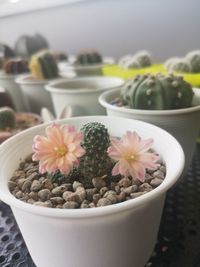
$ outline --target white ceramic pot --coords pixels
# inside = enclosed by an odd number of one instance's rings
[[[102,115],[106,114],[105,109],[99,104],[98,99],[101,93],[110,89],[117,88],[122,86],[125,81],[120,78],[113,77],[93,76],[86,77],[79,77],[72,79],[62,79],[49,83],[46,87],[46,89],[51,95],[54,107],[55,113],[57,117],[65,106],[72,106],[72,116],[97,115]]]
[[[0,147],[0,198],[11,207],[32,258],[37,267],[53,267],[57,266],[62,267],[143,267],[151,255],[156,241],[161,216],[164,202],[167,190],[175,183],[181,174],[184,164],[184,154],[182,149],[177,140],[165,131],[157,127],[147,123],[139,121],[121,118],[104,116],[91,116],[87,117],[70,118],[60,121],[62,124],[66,123],[75,125],[78,129],[88,122],[102,122],[108,129],[110,134],[114,136],[122,136],[127,130],[136,131],[143,138],[154,137],[154,148],[159,154],[165,162],[167,171],[166,176],[162,184],[152,191],[145,194],[137,198],[113,205],[103,207],[87,209],[56,209],[37,206],[23,202],[17,199],[9,192],[8,185],[8,181],[18,166],[21,160],[25,158],[31,152],[31,148],[33,141],[33,137],[37,134],[43,134],[47,124],[40,125],[27,130],[11,138],[3,143]]]
[[[24,98],[23,94],[20,87],[15,81],[16,78],[20,76],[18,75],[5,74],[3,73],[4,72],[0,73],[0,86],[4,87],[6,90],[12,101],[16,111],[26,111],[25,99]]]
[[[26,107],[27,111],[36,113],[40,114],[41,108],[44,107],[48,108],[52,113],[53,111],[53,106],[50,94],[45,89],[45,85],[49,82],[46,80],[37,80],[33,78],[30,74],[26,75],[22,75],[16,79],[16,83],[20,86],[24,96],[25,102]]]
[[[118,107],[111,104],[110,105],[110,101],[117,97],[119,97],[120,93],[118,89],[109,91],[104,93],[100,96],[99,101],[102,106],[106,108],[108,115],[113,116],[118,116],[122,117],[135,119],[140,120],[151,123],[160,127],[166,130],[170,133],[179,141],[182,146],[185,153],[186,159],[185,168],[183,174],[184,175],[187,171],[191,163],[193,155],[195,150],[196,142],[200,127],[200,89],[194,89],[194,93],[193,106],[189,108],[180,109],[172,110],[145,110],[133,109],[122,107]]]
[[[102,61],[103,61],[102,63],[98,64],[82,65],[74,63],[76,62],[76,57],[71,55],[68,62],[58,64],[58,66],[60,73],[62,77],[68,77],[74,73],[78,76],[89,76],[93,75],[96,76],[100,76],[103,74],[102,71],[103,66],[110,64],[114,64],[114,58],[110,57],[103,57]]]

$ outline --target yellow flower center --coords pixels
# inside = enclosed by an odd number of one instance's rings
[[[126,156],[126,160],[131,161],[132,161],[136,160],[136,156],[132,154],[130,154]]]
[[[54,147],[54,151],[56,154],[56,156],[57,158],[65,156],[68,151],[66,146],[61,146],[59,147]]]

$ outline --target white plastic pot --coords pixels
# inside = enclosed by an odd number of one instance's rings
[[[50,94],[45,89],[45,85],[49,82],[46,80],[37,80],[33,78],[30,74],[26,75],[22,75],[16,79],[16,83],[20,86],[24,96],[25,102],[26,107],[27,111],[36,113],[40,114],[41,108],[44,107],[48,108],[52,113],[53,111],[53,106]]]
[[[18,75],[5,74],[3,73],[4,72],[0,73],[0,86],[2,86],[6,90],[12,101],[14,105],[16,111],[26,111],[25,101],[20,87],[15,81],[16,78],[20,76]]]
[[[66,106],[72,106],[72,116],[98,115],[102,115],[106,114],[105,109],[99,104],[98,99],[101,93],[110,89],[117,88],[122,86],[125,81],[120,78],[113,77],[93,76],[79,77],[72,79],[61,79],[50,83],[45,87],[48,92],[50,92],[52,99],[56,116],[58,116],[62,110]]]
[[[17,199],[9,192],[8,185],[8,181],[18,166],[21,160],[25,158],[31,152],[31,148],[33,141],[33,137],[37,134],[44,134],[46,124],[34,127],[23,132],[11,138],[3,143],[0,147],[0,196],[1,200],[10,205],[23,236],[31,256],[37,267],[53,267],[57,266],[62,267],[134,267],[143,267],[151,255],[156,241],[158,231],[164,202],[167,190],[175,183],[180,176],[184,165],[184,154],[182,149],[178,142],[169,134],[165,131],[157,127],[147,123],[139,121],[121,118],[104,116],[90,116],[86,117],[71,118],[60,121],[62,124],[66,123],[74,125],[79,128],[86,123],[91,122],[102,122],[108,129],[110,134],[114,136],[122,136],[127,130],[136,131],[143,138],[154,137],[154,147],[166,164],[167,174],[162,184],[155,189],[137,198],[120,203],[104,207],[83,209],[56,209],[36,206],[31,204],[25,203]]]
[[[69,77],[73,72],[76,73],[77,76],[92,76],[90,75],[98,76],[102,75],[102,68],[106,65],[114,64],[114,58],[110,57],[103,57],[102,61],[104,62],[97,64],[92,64],[84,65],[76,64],[76,56],[70,56],[69,61],[67,62],[59,63],[58,66],[60,73],[61,76],[64,77]]]
[[[111,116],[117,116],[134,119],[140,120],[151,123],[160,127],[164,129],[170,133],[179,141],[182,146],[185,153],[186,161],[183,175],[185,174],[189,167],[191,163],[193,155],[195,150],[196,142],[200,127],[200,89],[193,89],[194,93],[193,103],[192,107],[180,109],[172,110],[148,110],[132,109],[124,107],[118,107],[111,104],[110,105],[110,101],[117,97],[119,97],[120,93],[119,89],[109,91],[104,93],[100,96],[99,101],[102,106],[106,108],[107,114]]]

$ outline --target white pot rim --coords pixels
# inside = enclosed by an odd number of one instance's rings
[[[121,90],[118,88],[116,89],[110,90],[106,92],[103,92],[99,97],[99,103],[104,107],[111,110],[115,111],[119,111],[123,113],[133,114],[149,116],[156,115],[160,116],[179,115],[195,112],[200,110],[200,105],[193,106],[191,107],[178,109],[168,110],[150,110],[138,109],[134,109],[123,107],[114,106],[108,102],[108,98],[113,94],[115,94],[119,92]],[[200,89],[196,88],[193,88],[195,95],[196,96],[200,99]]]
[[[177,163],[178,168],[176,170],[173,175],[173,179],[169,177],[168,172],[165,178],[161,185],[149,192],[139,197],[119,203],[103,207],[80,209],[61,209],[42,207],[29,204],[17,199],[12,195],[8,189],[8,185],[5,185],[5,182],[0,182],[4,184],[0,188],[0,196],[1,200],[13,207],[20,209],[26,212],[32,213],[36,215],[40,215],[50,217],[54,217],[74,219],[84,219],[92,217],[105,216],[109,214],[113,214],[125,211],[131,209],[136,209],[146,205],[151,201],[163,194],[177,181],[180,176],[184,166],[184,153],[181,146],[175,138],[170,134],[164,130],[158,127],[151,124],[151,129],[152,127],[154,131],[158,132],[169,139],[175,150],[174,151],[175,154],[180,156],[179,159],[180,159]],[[33,131],[37,133],[38,129],[44,128],[51,123],[46,123],[41,125],[35,126],[22,132],[17,134],[4,142],[0,147],[0,155],[19,140],[24,138],[28,132]],[[119,124],[121,120],[133,121],[132,119],[128,119],[119,117],[99,116],[89,116],[87,117],[79,117],[62,120],[57,121],[65,123],[76,120],[82,121],[82,119],[86,119],[101,118],[108,120],[113,119]],[[145,125],[149,126],[150,124],[142,121],[134,120],[137,125],[141,125],[141,127]]]
[[[53,93],[63,94],[63,92],[71,93],[74,94],[87,93],[91,94],[92,93],[105,91],[109,89],[110,90],[114,88],[122,86],[124,84],[124,80],[121,78],[109,76],[84,76],[82,77],[68,78],[58,79],[48,83],[45,87],[46,90]],[[96,80],[103,81],[110,80],[117,81],[120,83],[118,85],[114,84],[112,85],[114,86],[110,86],[98,89],[88,89],[90,88],[75,89],[59,88],[59,84],[65,83],[68,84],[84,81],[98,81]]]
[[[34,79],[32,75],[29,73],[30,74],[26,74],[18,76],[15,81],[17,81],[15,82],[21,85],[33,85],[37,84],[44,85],[48,83],[48,80],[38,80]]]
[[[14,74],[16,75],[12,74],[8,74],[3,72],[0,72],[0,79],[11,80],[15,79],[21,74]]]

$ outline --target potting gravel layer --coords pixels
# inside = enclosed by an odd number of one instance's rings
[[[45,207],[65,209],[88,208],[100,207],[118,203],[138,197],[149,192],[160,185],[164,181],[166,170],[165,165],[160,159],[158,168],[154,171],[150,170],[146,170],[145,182],[141,183],[139,180],[135,180],[130,177],[124,177],[118,176],[114,177],[110,176],[94,177],[89,187],[84,185],[80,177],[67,179],[65,183],[60,184],[48,178],[48,174],[39,174],[39,162],[32,162],[32,155],[29,155],[25,160],[21,162],[18,169],[16,170],[8,183],[10,191],[16,198],[28,203]]]

